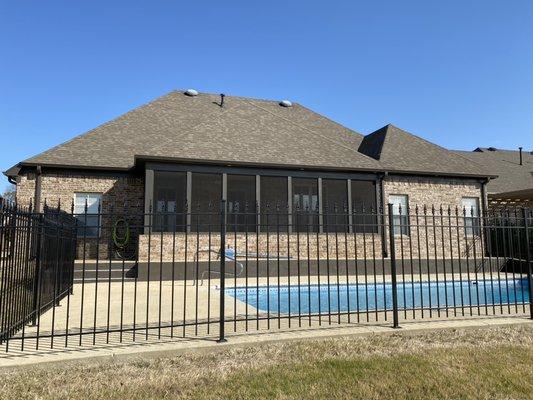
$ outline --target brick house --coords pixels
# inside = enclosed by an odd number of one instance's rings
[[[493,174],[468,157],[445,149],[390,124],[366,136],[349,129],[298,104],[201,93],[190,90],[172,92],[60,145],[19,163],[4,173],[17,187],[17,201],[22,204],[33,203],[38,211],[46,200],[50,205],[59,202],[68,212],[73,201],[75,214],[82,213],[88,203],[88,214],[125,208],[138,214],[180,210],[201,212],[224,198],[232,208],[258,207],[255,219],[262,224],[266,208],[287,210],[286,217],[290,219],[295,209],[305,210],[304,221],[314,224],[319,232],[325,232],[322,216],[328,208],[343,206],[351,216],[355,208],[378,209],[389,203],[405,209],[419,205],[468,208],[480,215],[487,205],[486,186]],[[189,221],[168,221],[163,218],[153,222],[153,231],[168,232],[180,225],[186,230],[196,229]],[[299,230],[297,221],[288,220],[287,235]],[[89,231],[99,222],[86,220]],[[199,220],[198,227],[211,221]],[[99,251],[106,251],[104,242]]]

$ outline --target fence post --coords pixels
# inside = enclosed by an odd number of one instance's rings
[[[37,320],[39,312],[38,308],[39,308],[41,281],[41,257],[42,239],[44,228],[44,219],[43,214],[37,212],[36,217],[36,227],[35,254],[35,271],[34,275],[33,296],[33,315],[31,325],[34,326],[37,324]]]
[[[526,251],[527,271],[528,284],[530,309],[530,318],[533,319],[533,290],[532,271],[530,249],[531,244],[529,238],[529,225],[528,227],[529,212],[527,208],[523,208],[523,218],[524,222]]]
[[[393,208],[393,204],[389,202],[388,207],[389,233],[390,251],[391,276],[392,290],[393,312],[393,328],[400,328],[398,320],[398,309],[397,296],[396,261],[395,250],[394,229]]]
[[[220,219],[220,288],[219,286],[220,294],[220,305],[219,336],[218,343],[226,342],[224,331],[225,325],[225,265],[226,235],[226,199],[221,200]]]

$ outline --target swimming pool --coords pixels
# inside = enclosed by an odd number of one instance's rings
[[[332,284],[289,286],[232,287],[225,290],[226,294],[264,312],[287,314],[314,314],[334,312],[349,312],[392,309],[392,287],[390,283],[360,284]],[[519,304],[529,302],[528,283],[527,279],[495,280],[431,282],[398,282],[398,308],[403,309],[437,308],[485,305],[490,304]]]

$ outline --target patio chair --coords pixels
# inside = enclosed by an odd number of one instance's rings
[[[238,253],[232,248],[226,248],[224,252],[225,261],[235,262],[235,273],[225,271],[225,276],[239,277],[245,268],[242,262],[237,261],[237,257],[244,258],[266,258],[284,260],[288,260],[292,258],[286,255],[280,256],[279,254],[273,255],[269,253],[252,253],[248,252],[242,253]],[[220,259],[221,255],[220,249],[202,249],[197,251],[194,256],[194,262],[197,261],[200,253],[213,253],[217,255],[216,260]],[[200,282],[199,286],[202,286],[206,275],[209,274],[216,274],[220,275],[220,271],[203,271],[200,277]]]

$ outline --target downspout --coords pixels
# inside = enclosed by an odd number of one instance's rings
[[[42,179],[41,174],[42,176],[42,170],[41,166],[37,166],[36,169],[36,179],[35,183],[34,202],[34,209],[35,213],[37,213],[41,212],[41,193]]]
[[[381,233],[382,251],[382,256],[387,259],[388,253],[387,238],[385,226],[386,226],[385,212],[386,208],[385,201],[384,184],[385,178],[388,174],[388,171],[378,176],[378,181],[381,207],[380,220]]]
[[[491,256],[491,243],[490,228],[487,227],[488,221],[488,203],[486,186],[490,179],[489,177],[481,182],[481,223],[483,226],[484,235],[485,251],[487,254],[487,256]]]
[[[488,202],[486,186],[487,184],[490,180],[490,178],[488,178],[480,183],[482,184],[481,188],[481,194],[482,200],[481,202],[482,214],[485,217],[488,209]]]

